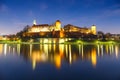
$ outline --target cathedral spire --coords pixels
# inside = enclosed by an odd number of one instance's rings
[[[33,20],[33,25],[36,25],[36,20]]]

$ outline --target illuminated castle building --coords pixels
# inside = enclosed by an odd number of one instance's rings
[[[62,29],[61,25],[61,21],[59,20],[58,20],[53,24],[52,25],[46,24],[39,24],[39,26],[36,22],[36,19],[35,21],[34,19],[33,24],[28,30],[27,33],[24,33],[24,36],[37,37],[43,37],[41,38],[47,37],[52,38],[50,37],[54,38],[58,38],[69,37],[80,37],[84,35],[93,34],[91,35],[96,35],[96,26],[94,25],[89,28],[84,27],[80,27],[69,24],[64,26]]]
[[[97,38],[96,35],[96,27],[97,26],[93,25],[89,28],[84,27],[80,27],[69,24],[64,26],[64,30],[66,37],[75,38],[79,38],[88,40],[89,38],[89,40],[92,39],[90,40],[95,39]]]
[[[35,19],[33,22],[33,26],[30,28],[28,32],[31,33],[45,32],[50,32],[54,30],[55,31],[60,31],[61,27],[61,23],[58,19],[55,23],[56,24],[51,25],[47,24],[43,24],[37,25]]]
[[[51,25],[47,24],[39,24],[38,26],[35,19],[33,22],[33,25],[29,28],[27,34],[26,32],[25,36],[31,36],[44,37],[64,37],[63,34],[62,32],[62,36],[61,34],[62,30],[61,27],[61,23],[58,19],[54,24]]]
[[[64,26],[64,30],[67,32],[72,32],[70,33],[75,32],[83,33],[86,34],[90,34],[88,33],[96,35],[96,26],[94,25],[91,26],[91,28],[82,27],[84,28],[76,26],[69,24]]]

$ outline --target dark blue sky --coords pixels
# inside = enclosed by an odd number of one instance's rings
[[[102,31],[106,33],[108,32],[115,33],[120,33],[120,0],[0,0],[0,34],[10,34],[15,33],[21,30],[27,25],[32,25],[33,20],[35,19],[37,20],[37,24],[42,24],[46,23],[51,24],[55,22],[55,21],[59,19],[62,23],[62,27],[63,26],[66,24],[72,24],[77,26],[84,27],[84,26],[89,27],[94,24],[97,26],[97,30],[100,31]]]

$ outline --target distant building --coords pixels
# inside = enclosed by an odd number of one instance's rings
[[[111,40],[120,40],[120,34],[111,34]]]
[[[10,38],[6,35],[2,35],[4,36],[0,36],[0,40],[10,40]]]
[[[67,32],[76,32],[88,34],[90,33],[96,35],[96,26],[94,25],[90,27],[92,28],[80,27],[76,26],[69,24],[64,26],[64,30]]]
[[[28,30],[28,33],[32,33],[45,32],[50,32],[54,30],[55,31],[60,31],[61,27],[61,23],[58,19],[55,23],[56,24],[51,25],[47,24],[41,24],[37,25],[35,20],[34,19],[32,27]]]
[[[24,36],[39,37],[64,37],[63,30],[61,27],[61,22],[62,21],[58,20],[53,24],[52,25],[46,24],[39,24],[38,26],[35,19],[33,22],[33,25],[29,28],[27,33],[24,33]]]

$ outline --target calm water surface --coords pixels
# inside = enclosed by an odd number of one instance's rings
[[[120,45],[115,45],[111,44],[105,45],[87,45],[77,44],[71,45],[67,44],[0,44],[0,80],[120,80]]]

